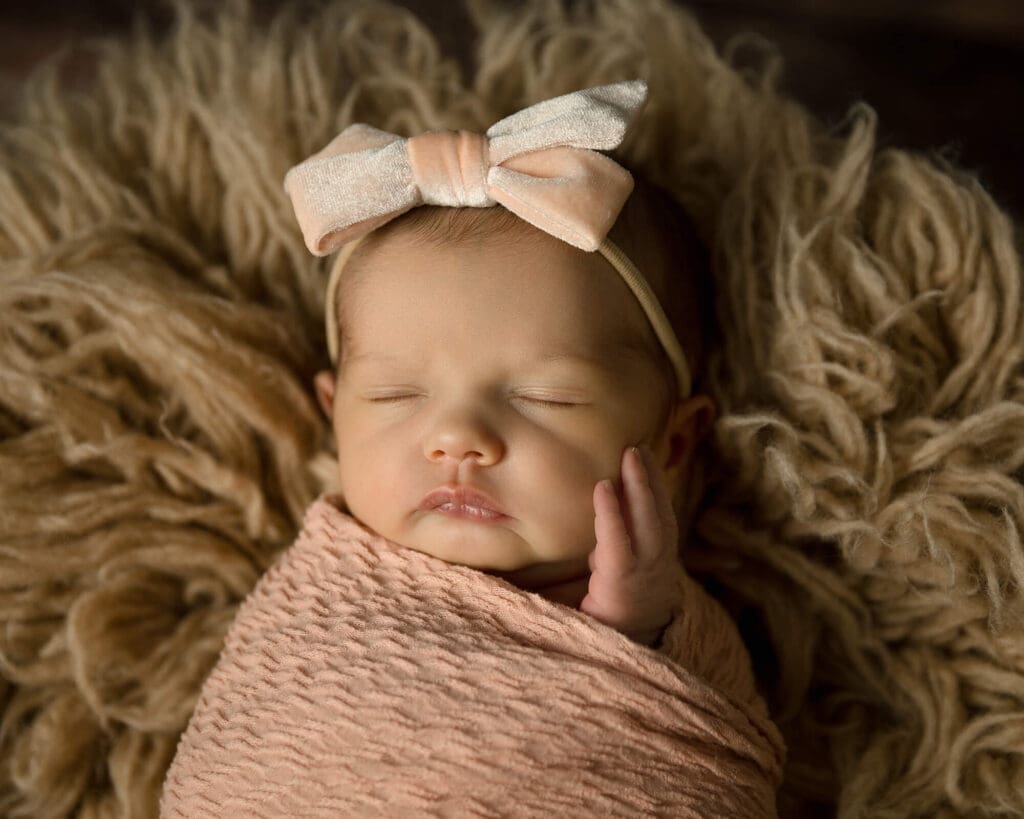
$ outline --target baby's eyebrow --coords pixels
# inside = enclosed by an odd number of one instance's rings
[[[554,348],[532,359],[534,364],[545,364],[563,362],[578,363],[592,368],[604,370],[614,369],[614,361],[637,360],[650,354],[641,343],[624,342],[603,345],[603,354],[599,352],[593,354],[569,348]],[[353,356],[346,356],[346,363],[351,364],[376,361],[389,362],[401,362],[404,357],[394,354],[367,351]]]
[[[400,360],[400,356],[393,354],[366,352],[361,354],[343,356],[343,362],[350,365],[358,362],[379,360],[380,361],[385,361]]]
[[[592,352],[583,351],[570,347],[560,347],[551,349],[538,358],[538,361],[545,362],[563,360],[575,360],[603,369],[613,369],[616,363],[634,362],[649,359],[652,354],[649,344],[634,334],[622,334],[602,338],[595,346]]]
[[[564,362],[581,364],[593,368],[603,369],[609,366],[608,362],[597,356],[592,356],[576,352],[549,352],[534,358],[532,364],[546,364]],[[406,360],[403,356],[395,354],[367,352],[344,358],[347,365],[377,362],[390,362],[401,363]]]
[[[552,351],[537,357],[534,362],[540,364],[544,364],[564,362],[581,364],[587,367],[600,370],[611,371],[615,369],[615,359],[633,358],[633,351],[621,348],[609,351],[606,355],[585,353],[573,351]]]

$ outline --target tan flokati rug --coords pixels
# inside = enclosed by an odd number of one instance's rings
[[[478,29],[478,68],[468,79],[415,16],[385,4],[336,2],[290,6],[267,27],[240,1],[201,14],[179,3],[175,30],[165,42],[142,29],[130,40],[93,45],[96,73],[86,91],[71,91],[52,63],[26,87],[19,112],[0,128],[0,612],[0,816],[154,817],[163,776],[239,603],[296,532],[307,504],[327,485],[334,466],[329,431],[313,397],[312,375],[327,363],[321,320],[326,264],[307,253],[280,182],[286,170],[355,120],[406,135],[444,127],[479,130],[534,101],[588,86],[641,77],[649,82],[651,103],[622,151],[690,207],[714,255],[722,340],[712,359],[710,389],[721,410],[709,487],[685,562],[740,623],[790,754],[779,802],[782,816],[932,817],[1024,815],[1024,642],[1022,638],[1024,399],[1020,248],[1011,224],[973,177],[934,158],[876,146],[876,115],[862,104],[830,130],[774,91],[783,63],[757,39],[735,41],[720,55],[687,13],[667,0],[531,1],[506,16],[491,0],[466,0]]]

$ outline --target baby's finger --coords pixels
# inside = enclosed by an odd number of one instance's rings
[[[660,470],[650,449],[645,446],[641,446],[640,451],[648,472],[652,477],[650,481],[658,513],[658,517],[663,529],[665,542],[667,546],[671,547],[674,553],[678,543],[678,524],[671,495]]]
[[[595,487],[593,497],[595,512],[595,532],[596,544],[590,560],[591,571],[595,573],[606,573],[610,576],[620,576],[628,574],[635,564],[635,559],[632,542],[621,513],[620,504],[613,484],[609,481],[600,481]]]
[[[623,479],[628,508],[629,527],[634,536],[634,549],[640,561],[649,563],[657,560],[667,546],[675,546],[673,533],[675,524],[671,503],[656,464],[631,447],[626,450],[623,460]]]

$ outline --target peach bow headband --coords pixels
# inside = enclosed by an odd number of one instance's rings
[[[614,160],[597,152],[618,147],[631,120],[647,98],[647,84],[640,79],[580,90],[534,104],[493,124],[484,135],[468,131],[437,131],[407,138],[360,123],[351,124],[321,150],[290,169],[283,180],[308,248],[313,255],[324,256],[346,245],[331,270],[325,307],[328,345],[332,363],[337,363],[336,289],[343,266],[364,236],[410,209],[424,204],[457,207],[491,207],[499,204],[536,227],[584,251],[599,251],[621,275],[642,307],[676,371],[680,397],[690,395],[690,371],[684,352],[655,294],[639,270],[607,236],[634,186],[631,174]]]

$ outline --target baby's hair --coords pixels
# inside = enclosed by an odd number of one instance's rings
[[[634,176],[634,189],[609,233],[609,238],[624,251],[648,280],[678,337],[690,367],[694,393],[698,392],[703,382],[706,353],[710,336],[714,331],[714,309],[708,253],[688,212],[670,193],[650,181],[620,158],[614,158]],[[436,244],[459,241],[468,238],[498,238],[506,236],[514,242],[532,241],[531,234],[521,230],[523,223],[520,218],[501,206],[486,208],[456,208],[437,206],[421,206],[412,209],[386,224],[365,239],[349,261],[348,266],[358,267],[359,257],[368,246],[385,239],[394,230],[406,231],[416,240]],[[666,424],[677,393],[676,377],[668,357],[650,330],[651,354],[661,366],[663,392],[658,429]],[[359,276],[343,276],[339,282],[336,307],[339,320],[338,367],[347,343],[344,305],[351,304]]]
[[[630,258],[647,280],[658,299],[685,353],[691,374],[691,395],[700,392],[704,384],[707,355],[716,331],[714,295],[709,252],[687,210],[670,192],[653,182],[623,158],[614,155],[615,160],[630,172],[634,180],[634,189],[609,233],[609,237]],[[664,373],[663,381],[669,388],[668,396],[674,400],[678,387],[674,369],[661,344],[655,344],[655,354]],[[666,399],[666,414],[671,405]],[[667,416],[662,418],[662,427],[667,420]]]

